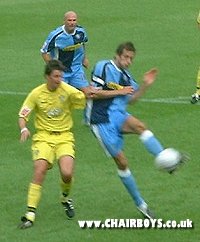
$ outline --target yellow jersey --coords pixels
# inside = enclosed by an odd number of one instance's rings
[[[43,84],[37,87],[31,91],[25,100],[21,108],[19,113],[19,117],[23,118],[28,122],[30,114],[34,109],[35,113],[35,119],[34,121],[36,130],[56,131],[59,132],[67,131],[71,129],[73,125],[73,122],[71,113],[72,109],[84,109],[86,101],[85,96],[82,92],[75,88],[63,82],[61,82],[59,86],[55,91],[51,91],[47,89],[47,84]]]

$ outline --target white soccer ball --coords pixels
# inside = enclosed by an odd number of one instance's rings
[[[155,159],[155,163],[156,167],[160,170],[163,170],[169,172],[173,171],[177,165],[180,161],[181,160],[181,156],[180,152],[173,148],[167,148],[158,154],[158,155]]]

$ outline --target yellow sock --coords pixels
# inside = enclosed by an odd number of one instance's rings
[[[41,190],[42,186],[38,185],[39,184],[30,183],[28,193],[27,206],[30,208],[34,208],[36,209],[40,200],[41,194]]]
[[[197,79],[197,84],[196,86],[197,88],[196,92],[199,96],[200,94],[200,67],[198,72]]]
[[[26,219],[27,219],[33,222],[35,221],[35,212],[33,212],[27,211],[25,215]]]
[[[66,202],[67,200],[67,198],[70,192],[72,184],[72,179],[71,181],[67,183],[63,182],[62,178],[60,182],[60,183],[62,195],[61,196],[61,202]]]

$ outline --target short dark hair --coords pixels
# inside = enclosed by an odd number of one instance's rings
[[[53,72],[52,71],[56,70],[63,71],[65,70],[65,68],[62,63],[61,61],[57,60],[51,60],[49,61],[48,61],[45,67],[44,73],[45,75],[49,75]]]
[[[128,50],[129,51],[136,52],[136,49],[133,43],[129,41],[122,43],[117,47],[116,52],[117,55],[121,55],[122,54],[124,49]]]

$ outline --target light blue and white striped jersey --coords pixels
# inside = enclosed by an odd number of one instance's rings
[[[111,90],[123,88],[125,86],[132,86],[137,91],[139,87],[137,83],[127,70],[119,69],[112,60],[104,60],[98,62],[94,67],[92,74],[91,81],[91,85],[95,86],[104,90]],[[129,94],[125,96],[117,96],[112,98],[104,99],[91,100],[88,102],[86,114],[89,123],[94,124],[102,123],[106,123],[110,121],[110,116],[117,111],[125,112],[129,101],[131,97]]]
[[[51,57],[60,60],[66,68],[65,72],[76,72],[81,67],[82,69],[82,64],[84,57],[84,45],[88,40],[87,34],[84,28],[80,26],[76,26],[74,33],[70,34],[68,34],[65,30],[64,25],[57,28],[50,33],[44,43],[42,48],[40,49],[41,53],[50,53]]]

